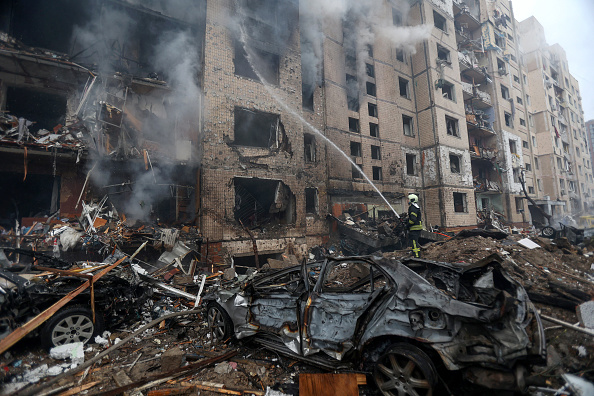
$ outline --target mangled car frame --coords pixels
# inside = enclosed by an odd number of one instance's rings
[[[544,333],[540,318],[522,286],[507,275],[501,267],[501,257],[492,255],[476,264],[450,264],[417,259],[396,260],[370,257],[330,258],[322,261],[258,275],[232,289],[220,289],[204,298],[208,301],[208,321],[213,335],[217,340],[251,337],[266,347],[296,358],[333,370],[364,361],[364,368],[373,369],[375,382],[384,394],[433,394],[438,384],[438,369],[457,373],[471,383],[495,389],[519,390],[523,388],[525,368],[531,363],[542,362],[546,353]]]

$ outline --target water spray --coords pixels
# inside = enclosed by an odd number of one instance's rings
[[[264,86],[266,90],[284,110],[294,115],[308,128],[319,136],[331,146],[339,152],[342,156],[346,158],[349,163],[358,168],[360,173],[367,182],[378,194],[396,216],[398,219],[400,216],[385,197],[371,180],[345,152],[340,149],[337,145],[320,131],[308,122],[299,114],[285,103],[274,91],[272,86],[264,79],[259,70],[254,65],[251,52],[248,47],[245,30],[243,24],[240,25],[240,40],[247,57],[248,62]]]

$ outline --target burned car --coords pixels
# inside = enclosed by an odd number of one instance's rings
[[[208,322],[214,338],[221,340],[250,337],[269,349],[333,370],[368,362],[376,382],[383,394],[433,394],[438,384],[438,370],[454,371],[471,383],[495,389],[522,390],[525,370],[530,363],[540,363],[545,358],[546,348],[544,334],[540,318],[522,286],[506,274],[501,265],[502,259],[497,255],[492,255],[474,264],[451,264],[418,259],[397,260],[369,257],[329,258],[323,261],[256,275],[250,280],[236,284],[235,288],[222,288],[204,297],[208,304]]]
[[[121,264],[96,281],[93,287],[95,312],[94,319],[91,301],[91,289],[87,288],[54,314],[34,332],[28,335],[39,335],[43,346],[48,349],[55,346],[75,342],[87,343],[106,329],[111,328],[137,315],[137,309],[149,296],[149,289],[141,284],[138,274],[128,265]],[[83,284],[85,278],[53,273],[39,269],[35,266],[18,264],[0,268],[0,339],[5,337],[18,327],[26,323]],[[52,264],[63,269],[70,268],[72,264],[36,252],[31,254],[44,265]],[[104,268],[106,263],[114,263],[121,256],[110,256],[97,268]],[[20,250],[21,255],[28,252]]]

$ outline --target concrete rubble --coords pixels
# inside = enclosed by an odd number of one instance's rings
[[[316,371],[315,366],[282,357],[250,344],[222,343],[214,339],[208,326],[205,305],[193,305],[204,274],[205,282],[203,295],[216,288],[234,287],[257,274],[278,271],[300,264],[294,256],[286,256],[281,260],[269,259],[260,271],[249,269],[246,276],[240,268],[204,266],[192,228],[175,229],[177,236],[167,242],[171,250],[167,250],[160,236],[162,227],[146,224],[131,226],[115,218],[110,218],[94,232],[84,232],[76,245],[61,253],[60,258],[26,250],[27,243],[19,250],[3,249],[9,263],[20,254],[21,263],[36,260],[41,268],[52,266],[70,270],[99,267],[98,263],[70,262],[66,260],[69,256],[85,252],[89,243],[107,247],[111,243],[131,252],[143,240],[152,242],[134,257],[120,253],[112,258],[112,262],[121,257],[143,271],[117,274],[127,279],[138,278],[140,287],[151,292],[148,298],[136,303],[133,316],[93,337],[92,342],[83,346],[82,342],[58,346],[48,351],[19,342],[2,356],[4,390],[28,389],[35,384],[49,381],[71,371],[103,351],[119,348],[83,369],[83,377],[67,376],[52,386],[72,384],[72,379],[93,385],[93,391],[105,391],[115,387],[111,374],[124,369],[129,380],[116,384],[121,388],[138,383],[137,387],[152,384],[160,373],[168,374],[203,361],[235,350],[236,356],[194,372],[183,371],[184,376],[162,382],[149,389],[192,389],[237,391],[255,394],[294,394],[300,373]],[[543,316],[555,318],[568,325],[545,324],[548,360],[540,369],[558,380],[547,379],[549,385],[563,386],[562,373],[584,371],[591,367],[594,357],[594,337],[572,330],[569,326],[579,320],[587,330],[591,312],[594,254],[588,241],[576,247],[563,239],[550,240],[529,233],[508,235],[486,230],[469,230],[453,236],[444,234],[434,241],[426,239],[421,252],[423,258],[462,265],[471,265],[494,253],[502,257],[502,264],[511,276],[522,284]],[[351,250],[334,247],[340,239],[340,231],[327,245],[311,248],[310,262],[330,251],[336,258]],[[51,228],[39,228],[34,235],[51,237],[51,232],[66,227],[73,230],[84,229],[76,219],[65,220]],[[383,247],[373,253],[388,258],[406,258],[407,250],[392,250]],[[197,309],[194,315],[162,320],[158,318],[190,312]],[[371,222],[367,224],[358,223],[357,227],[368,230],[376,226]],[[60,279],[61,274],[49,272],[41,277]],[[393,226],[386,226],[383,233],[388,235]],[[27,270],[36,275],[34,264]],[[359,243],[363,249],[369,249],[369,244]],[[131,332],[142,331],[129,340]],[[366,388],[374,389],[370,379]],[[143,330],[151,321],[156,324]],[[352,239],[349,246],[358,243]],[[94,293],[101,292],[97,285]],[[54,249],[48,243],[47,250]]]
[[[585,183],[574,183],[568,142],[562,169],[569,189],[552,198],[540,190],[536,137],[530,142],[498,127],[513,128],[517,102],[483,92],[508,74],[512,50],[505,48],[503,69],[487,68],[485,51],[503,52],[495,43],[513,38],[476,19],[493,13],[502,25],[513,22],[489,1],[480,14],[477,1],[443,1],[385,2],[389,16],[383,35],[404,28],[400,7],[431,16],[444,32],[451,22],[449,49],[461,43],[460,70],[444,46],[432,44],[440,58],[420,62],[423,51],[411,51],[425,39],[403,44],[407,55],[386,38],[362,44],[356,36],[375,35],[376,20],[357,24],[352,17],[368,7],[362,2],[340,18],[346,29],[317,33],[318,21],[294,34],[278,34],[268,20],[298,28],[302,15],[298,1],[265,1],[227,1],[255,37],[245,41],[244,25],[229,27],[222,1],[180,1],[180,10],[164,1],[101,0],[69,3],[77,9],[61,39],[76,52],[32,46],[2,30],[23,17],[20,2],[11,0],[0,20],[0,164],[3,190],[0,195],[0,394],[219,395],[293,396],[301,394],[374,395],[415,384],[432,395],[483,394],[485,389],[534,394],[584,395],[593,390],[594,373],[594,218],[584,215],[577,226],[566,207],[592,207],[590,165],[584,165]],[[422,260],[410,260],[407,236],[406,194],[421,191],[424,229],[420,236]],[[338,83],[320,70],[321,58],[306,78],[299,48],[321,53],[326,64],[340,63]],[[425,63],[427,78],[399,79],[398,89],[383,76]],[[351,165],[322,140],[329,137],[348,152]],[[512,113],[497,121],[491,102],[511,108]],[[58,35],[65,15],[43,18]],[[466,72],[458,101],[450,78]],[[266,59],[263,76],[254,70],[252,52]],[[286,111],[276,100],[276,91],[301,112]],[[383,118],[390,105],[398,110],[397,121]],[[335,101],[345,108],[319,106],[319,100]],[[404,128],[393,140],[387,124]],[[374,336],[398,322],[398,331]],[[364,183],[365,172],[381,187]],[[530,162],[520,158],[522,150],[530,150]],[[398,63],[378,60],[389,53]],[[571,139],[571,132],[562,130],[561,140]],[[259,9],[243,11],[244,2]],[[360,114],[359,98],[368,102]],[[328,301],[315,305],[322,294]]]

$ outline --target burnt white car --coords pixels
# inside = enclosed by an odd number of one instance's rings
[[[369,257],[329,258],[323,261],[260,274],[245,282],[236,282],[234,287],[221,288],[205,297],[208,302],[208,322],[214,337],[219,340],[250,337],[264,346],[295,358],[332,370],[349,367],[372,367],[374,380],[384,395],[433,395],[438,387],[439,371],[455,372],[471,383],[493,389],[524,390],[524,374],[531,363],[541,363],[546,356],[545,338],[541,321],[525,290],[502,269],[500,256],[492,255],[474,264],[451,264],[418,259],[397,260]]]

